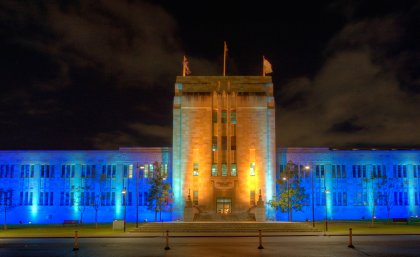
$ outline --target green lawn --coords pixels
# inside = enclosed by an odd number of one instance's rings
[[[74,231],[78,230],[79,236],[84,237],[117,236],[135,236],[139,234],[135,233],[125,233],[121,230],[112,230],[112,223],[100,223],[96,229],[95,224],[85,224],[77,226],[71,225],[66,225],[64,226],[60,224],[50,225],[27,225],[8,225],[8,230],[0,230],[0,237],[70,237],[74,236]],[[373,227],[369,221],[329,221],[327,234],[348,234],[349,228],[353,228],[353,234],[420,234],[420,224],[419,222],[407,224],[387,224],[386,221],[376,221]],[[317,222],[316,227],[321,231],[325,231],[325,222]],[[135,227],[135,223],[126,223],[126,231],[129,231]]]
[[[73,237],[77,229],[79,236],[119,236],[124,235],[123,230],[112,230],[112,223],[102,223],[98,224],[98,228],[96,228],[95,224],[85,224],[76,226],[74,225],[50,224],[52,225],[8,225],[8,230],[0,230],[0,237],[15,237],[13,236],[22,237],[28,236],[43,237]],[[135,223],[126,223],[126,232],[135,227]]]
[[[337,233],[348,233],[350,228],[352,228],[353,234],[420,234],[420,223],[416,222],[410,222],[409,224],[403,223],[388,224],[386,220],[377,220],[372,226],[371,221],[328,221],[328,233],[334,234]],[[325,222],[318,222],[315,227],[322,231],[325,231]]]

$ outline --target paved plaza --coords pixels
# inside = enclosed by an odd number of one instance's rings
[[[73,238],[16,238],[0,239],[0,257],[51,256],[76,256],[80,257],[95,256],[105,257],[110,256],[132,257],[175,256],[183,257],[188,256],[210,257],[245,256],[339,256],[382,256],[386,257],[399,256],[419,256],[420,250],[420,235],[398,235],[386,236],[377,235],[373,236],[354,236],[353,241],[355,249],[347,248],[348,236],[273,236],[263,237],[263,250],[257,249],[259,245],[258,237],[208,237],[198,236],[190,237],[186,236],[169,238],[170,250],[165,251],[165,238],[160,237],[102,238],[79,238],[79,251],[73,251]]]

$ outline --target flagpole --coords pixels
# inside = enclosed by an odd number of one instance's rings
[[[186,58],[184,54],[183,60],[183,64],[182,68],[183,66],[182,72],[182,76],[185,77],[186,76],[185,61]]]
[[[262,57],[262,65],[263,63],[262,68],[262,76],[265,77],[264,63],[265,58],[264,57],[263,55]]]
[[[223,67],[223,76],[226,76],[226,54],[227,50],[226,41],[224,41],[224,52]]]

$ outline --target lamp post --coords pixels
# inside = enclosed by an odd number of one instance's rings
[[[315,227],[314,209],[314,175],[312,170],[311,175],[311,189],[312,197],[311,195],[312,209],[312,226]],[[304,169],[308,171],[309,174],[310,166],[308,165],[306,165]]]
[[[137,164],[136,181],[136,228],[138,228],[139,214],[139,184],[138,182],[140,174],[139,169],[142,170],[144,170],[144,166],[143,165],[139,166],[139,164]]]
[[[287,197],[287,205],[288,209],[287,207],[288,215],[288,221],[290,221],[290,199],[289,184],[288,179],[285,177],[283,177],[283,181],[286,181]]]
[[[122,191],[123,196],[124,212],[124,222],[123,229],[125,233],[126,231],[126,190],[125,187]]]

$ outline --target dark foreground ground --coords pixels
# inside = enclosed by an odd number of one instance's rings
[[[353,236],[354,249],[348,248],[348,236],[272,236],[263,238],[263,250],[256,249],[259,245],[258,237],[177,237],[169,239],[170,250],[164,251],[165,239],[161,237],[117,238],[79,238],[79,251],[73,251],[73,239],[69,238],[14,238],[0,239],[0,257],[29,256],[50,256],[54,257],[77,256],[83,257],[88,256],[114,257],[119,256],[123,257],[160,256],[190,256],[209,257],[217,256],[221,257],[234,256],[323,256],[382,256],[386,257],[399,256],[420,256],[420,235],[391,235],[385,236],[376,235],[372,236]]]

